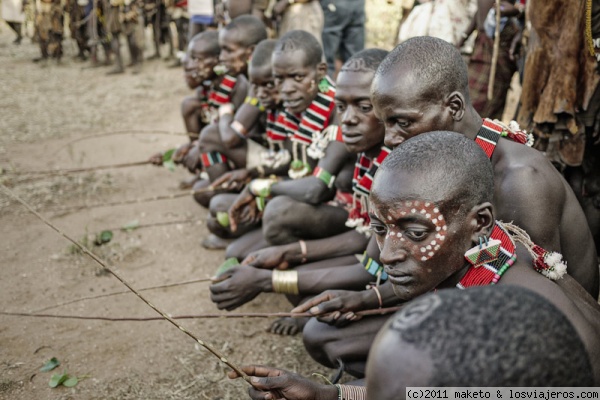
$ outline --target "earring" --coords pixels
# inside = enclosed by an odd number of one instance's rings
[[[327,93],[329,89],[329,84],[326,78],[323,78],[319,83],[319,91],[322,93]]]
[[[484,235],[483,237],[479,236],[479,244],[468,250],[465,254],[465,258],[473,267],[477,268],[486,263],[490,263],[498,259],[500,251],[501,244],[501,240],[494,239],[488,240],[487,236]]]

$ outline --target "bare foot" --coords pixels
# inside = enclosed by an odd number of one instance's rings
[[[203,248],[210,250],[218,250],[225,249],[232,241],[232,239],[224,239],[217,236],[211,233],[208,237],[203,240],[201,244]]]
[[[302,330],[308,321],[310,319],[306,317],[299,318],[283,317],[278,319],[273,322],[268,330],[269,332],[281,335],[289,335],[291,336],[303,331]]]

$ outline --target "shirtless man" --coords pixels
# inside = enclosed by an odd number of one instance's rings
[[[445,290],[423,296],[411,302],[388,321],[378,334],[369,357],[367,368],[366,387],[351,385],[324,385],[285,370],[256,365],[242,368],[252,379],[253,388],[248,389],[252,399],[323,400],[351,399],[388,400],[405,400],[407,387],[553,387],[594,386],[594,380],[588,354],[576,331],[565,315],[539,295],[520,287],[508,286],[473,288],[465,291]],[[229,372],[230,378],[238,378],[234,372]]]
[[[575,329],[569,335],[579,337],[589,357],[593,381],[600,382],[600,337],[596,334],[600,326],[600,306],[567,274],[561,275],[558,264],[536,273],[532,265],[527,235],[513,225],[496,221],[492,201],[494,194],[494,171],[485,154],[472,140],[452,132],[433,132],[410,139],[393,151],[382,164],[376,175],[370,199],[371,225],[381,251],[381,258],[395,295],[402,303],[436,290],[450,288],[464,289],[476,286],[511,285],[523,287],[536,293],[562,312]],[[497,313],[509,313],[514,304],[503,296],[497,296],[506,300],[504,305],[494,307]],[[365,317],[362,322],[373,324],[387,320],[388,316]],[[407,323],[416,314],[416,310],[409,310],[400,323]],[[376,348],[375,357],[381,358],[384,350]],[[448,377],[451,381],[436,383],[449,385],[457,375]],[[485,258],[481,250],[482,246],[491,255]],[[466,257],[476,252],[480,258]],[[441,140],[446,144],[442,147],[438,146]],[[368,341],[369,337],[354,339]]]
[[[459,132],[473,140],[481,131],[484,136],[493,134],[486,128],[482,130],[482,119],[469,103],[466,67],[457,49],[440,39],[422,37],[408,40],[391,52],[378,69],[372,88],[372,98],[376,111],[386,128],[386,144],[395,147],[406,139],[433,129],[447,129]],[[534,242],[545,249],[562,253],[569,266],[569,273],[596,299],[598,294],[598,268],[593,241],[580,207],[572,191],[554,168],[539,152],[501,137],[490,158],[496,179],[494,203],[499,220],[511,221],[528,231]],[[362,350],[352,349],[353,353],[362,353],[365,360],[370,344],[353,340],[348,330],[344,334],[335,328],[314,322],[307,325],[304,332],[305,343],[313,356],[321,360],[343,358],[348,346],[364,346]],[[328,292],[303,306],[296,311],[307,310],[314,306],[312,312],[316,315],[337,310],[341,313],[377,306],[379,299],[372,290],[359,293]],[[390,288],[384,285],[381,290],[383,304],[396,302]],[[492,150],[485,140],[477,140],[488,150]],[[325,342],[328,348],[328,356],[323,357]]]
[[[367,239],[363,234],[353,230],[336,236],[330,236],[336,224],[348,230],[344,225],[349,215],[348,211],[322,203],[331,194],[327,184],[321,178],[312,177],[272,184],[271,192],[278,195],[266,205],[263,223],[263,232],[268,242],[286,241],[294,243],[275,247],[260,254],[255,253],[243,262],[249,266],[231,270],[225,275],[228,279],[211,287],[213,298],[219,308],[232,309],[250,300],[263,290],[262,274],[269,280],[274,273],[267,270],[276,268],[283,269],[306,262],[303,258],[310,256],[310,260],[315,261],[338,256],[324,263],[306,265],[295,269],[302,278],[299,294],[304,296],[319,293],[327,287],[327,279],[323,279],[315,269],[330,266],[339,267],[357,263],[354,253],[365,251]],[[341,85],[335,94],[335,102],[342,125],[342,134],[345,142],[344,149],[340,148],[340,143],[333,141],[328,144],[325,156],[319,162],[319,167],[333,171],[349,183],[354,176],[355,181],[353,185],[368,193],[371,179],[366,176],[373,173],[389,150],[383,146],[383,130],[373,112],[369,97],[369,90],[374,71],[386,54],[384,50],[371,49],[357,54],[345,64],[338,79]],[[345,177],[337,171],[345,165],[348,151],[360,153],[359,166],[355,167],[355,174],[347,172]],[[361,282],[352,286],[358,289],[376,278],[358,262]],[[304,242],[305,238],[317,238],[320,236],[329,238]],[[296,333],[297,329],[291,329],[276,333]],[[361,199],[362,193],[357,189],[354,197]],[[346,203],[351,206],[353,201],[346,195]],[[350,167],[358,161],[355,154]],[[275,68],[276,76],[284,71]],[[341,240],[348,246],[339,246]],[[359,207],[358,199],[354,206]],[[292,302],[299,303],[295,297]],[[229,248],[228,255],[233,255]]]
[[[322,60],[322,50],[316,39],[308,32],[298,30],[290,32],[278,40],[272,59],[274,76],[285,111],[279,114],[275,125],[281,128],[280,134],[269,139],[270,145],[281,149],[291,145],[281,155],[280,163],[286,167],[285,175],[295,180],[282,182],[270,178],[252,181],[241,193],[231,206],[229,216],[232,232],[237,232],[241,225],[259,225],[261,210],[257,208],[256,197],[265,201],[273,195],[293,195],[297,200],[313,196],[318,203],[333,197],[334,174],[342,170],[345,163],[351,171],[353,161],[341,141],[341,137],[335,118],[333,98],[335,94],[335,85],[326,75],[326,67]],[[267,246],[259,230],[237,241],[228,250],[228,256],[243,259],[250,250]],[[332,217],[343,225],[344,217],[338,212]],[[262,186],[261,196],[249,189],[258,185]],[[307,193],[304,185],[309,181],[312,193]],[[350,187],[350,176],[348,175],[346,188]],[[333,229],[334,234],[339,232],[339,225]],[[313,173],[322,177],[308,177]],[[295,182],[301,179],[301,183]]]

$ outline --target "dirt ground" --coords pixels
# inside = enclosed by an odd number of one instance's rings
[[[223,259],[223,251],[205,251],[199,244],[207,233],[204,221],[207,213],[188,196],[170,200],[57,212],[60,207],[87,205],[178,193],[178,182],[189,175],[181,169],[173,172],[151,165],[25,180],[18,172],[105,165],[145,160],[152,153],[174,147],[186,139],[169,133],[183,132],[179,111],[180,100],[188,94],[179,69],[169,69],[163,60],[144,63],[143,73],[106,77],[109,67],[93,68],[72,58],[76,51],[73,41],[64,40],[65,56],[60,67],[50,61],[46,66],[32,63],[39,49],[26,38],[21,46],[12,46],[13,34],[2,22],[0,29],[0,180],[60,228],[80,241],[88,237],[92,250],[111,263],[135,287],[139,288],[210,277]],[[167,322],[116,322],[23,317],[0,315],[0,399],[247,399],[245,382],[228,380],[221,364]],[[57,314],[114,317],[148,317],[156,314],[131,293],[56,306],[70,300],[122,290],[122,285],[87,257],[72,250],[68,242],[0,192],[0,312],[43,312]],[[304,351],[300,337],[279,337],[266,332],[270,319],[195,319],[181,321],[182,325],[209,342],[235,363],[265,363],[309,375],[314,372],[329,376],[332,372],[318,366]],[[217,312],[209,297],[206,282],[148,291],[144,295],[171,315]],[[398,9],[381,0],[371,0],[375,7],[369,7],[368,44],[389,49],[393,44],[391,25],[399,19]],[[264,294],[239,312],[266,312],[289,311],[289,304],[279,296]],[[84,379],[72,388],[49,388],[51,374],[65,372]],[[111,242],[99,248],[91,243],[95,234],[108,228],[115,233]],[[53,372],[39,372],[41,365],[54,356],[62,363]],[[118,228],[135,220],[141,227],[128,233]],[[108,136],[96,135],[108,132],[126,132]],[[162,222],[166,225],[142,227]]]
[[[210,277],[223,259],[223,251],[205,251],[199,244],[207,232],[204,221],[206,214],[190,197],[128,205],[89,208],[62,214],[55,212],[60,207],[118,201],[179,192],[177,183],[188,175],[185,171],[143,166],[25,181],[14,172],[94,166],[145,160],[152,153],[173,147],[187,140],[180,136],[151,133],[90,137],[97,133],[127,130],[183,132],[179,111],[180,100],[188,94],[179,69],[169,69],[165,60],[147,62],[141,75],[104,76],[109,67],[92,69],[72,58],[76,51],[71,41],[64,41],[66,55],[61,67],[50,61],[46,67],[31,62],[39,50],[27,38],[21,46],[12,45],[12,32],[2,23],[0,34],[0,160],[1,180],[64,231],[78,240],[109,228],[115,233],[112,242],[99,248],[90,244],[93,250],[112,263],[127,280],[138,288]],[[189,338],[165,321],[145,322],[113,322],[20,317],[0,315],[0,399],[247,399],[245,382],[227,380],[224,368]],[[0,194],[0,312],[34,312],[72,299],[122,290],[123,286],[84,255],[73,253],[68,242],[3,194]],[[265,331],[271,320],[261,319],[182,320],[182,325],[209,342],[237,364],[264,363],[308,374],[315,372],[330,374],[305,355],[300,337],[278,337]],[[207,282],[144,292],[149,299],[172,315],[217,312],[208,295]],[[78,302],[49,309],[47,313],[109,317],[154,316],[154,312],[131,294]],[[244,312],[264,312],[289,311],[289,304],[277,295],[263,295],[256,301],[238,310]],[[49,388],[51,374],[65,371],[76,377],[88,377],[72,388]],[[135,220],[142,224],[176,221],[180,223],[136,229],[126,234],[118,228]],[[53,372],[39,372],[41,365],[54,356],[62,363]]]

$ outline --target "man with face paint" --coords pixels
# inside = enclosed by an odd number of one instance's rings
[[[600,306],[568,274],[559,278],[533,268],[527,235],[516,226],[495,220],[493,200],[494,174],[486,155],[472,140],[452,132],[433,132],[410,139],[393,151],[382,164],[376,175],[370,198],[371,225],[381,251],[381,258],[395,294],[401,301],[409,301],[428,293],[451,288],[466,289],[477,286],[514,285],[529,289],[564,314],[574,329],[566,335],[565,340],[581,341],[590,361],[588,381],[600,379],[600,337],[596,334],[600,326]],[[401,355],[420,361],[411,368],[401,368],[402,377],[395,376],[390,360],[394,355],[389,348],[390,341],[383,332],[376,346],[371,352],[380,364],[369,369],[368,382],[387,380],[392,388],[405,377],[413,385],[477,385],[477,377],[442,370],[440,376],[421,374],[411,375],[409,371],[433,369],[427,357],[417,357],[417,349],[403,348]],[[253,375],[279,377],[275,379],[257,380],[260,389],[270,389],[273,393],[254,393],[254,398],[284,398],[288,399],[311,398],[331,398],[333,390],[329,387],[322,397],[298,397],[286,395],[304,386],[293,379],[283,379],[286,375],[262,371]],[[432,324],[439,324],[438,331],[458,327],[477,335],[476,323],[482,323],[492,311],[473,310],[458,306],[453,323],[432,320]],[[433,308],[439,300],[430,296],[392,320],[391,325],[408,330],[426,316],[424,311],[434,312]],[[506,314],[505,320],[525,320],[510,313],[523,301],[511,300],[504,294],[495,297],[490,294],[491,302],[466,300],[476,308],[489,306],[498,314]],[[476,361],[482,370],[481,378],[499,379],[493,368],[503,368],[495,353],[481,350],[489,360]],[[523,340],[531,335],[504,337],[509,344],[496,352],[513,351],[512,357],[519,357],[519,351],[511,341]],[[363,399],[358,390],[341,387],[339,395],[346,399]],[[500,326],[478,332],[488,336],[492,330],[504,334],[511,322],[503,322]],[[376,387],[371,399],[392,398],[385,388]],[[468,342],[466,335],[450,335],[440,332],[440,340],[454,339]],[[474,260],[467,256],[483,247],[490,254]],[[388,316],[364,318],[365,322],[379,321],[381,328]],[[544,308],[528,304],[528,313],[544,312]],[[537,359],[531,369],[546,368],[546,361]],[[546,383],[561,385],[559,372]],[[440,353],[439,344],[432,341],[427,344]],[[519,374],[503,382],[520,382]],[[353,336],[355,341],[369,341],[368,337]],[[492,245],[480,245],[482,237]],[[517,369],[515,365],[507,364],[509,369]],[[358,364],[358,358],[349,361]],[[446,146],[438,147],[441,140]],[[577,364],[576,358],[568,363]],[[284,392],[280,397],[271,395]],[[431,353],[431,357],[444,356]],[[414,330],[413,338],[420,333]],[[481,366],[486,361],[489,367]],[[523,344],[527,348],[534,346]]]
[[[569,266],[569,273],[596,299],[598,294],[598,267],[593,240],[582,211],[571,189],[541,153],[501,136],[511,130],[500,127],[502,133],[494,132],[500,125],[488,120],[483,120],[469,103],[467,69],[458,50],[443,40],[430,37],[412,38],[396,47],[380,65],[372,85],[372,98],[376,112],[386,127],[386,144],[395,147],[407,139],[431,130],[444,129],[456,131],[475,141],[486,150],[494,172],[494,201],[499,219],[512,221],[527,231],[536,244],[548,250],[561,252]],[[370,345],[369,341],[356,341],[353,334],[365,336],[370,329],[372,338],[381,325],[374,324],[369,328],[366,321],[351,324],[341,332],[336,328],[312,320],[304,329],[305,345],[314,358],[327,365],[334,365],[331,360],[342,359],[365,359]],[[356,319],[353,312],[382,304],[386,306],[395,304],[397,300],[389,285],[383,285],[378,294],[370,290],[358,293],[345,291],[327,292],[295,309],[298,312],[309,311],[315,315],[334,312],[333,317],[323,318],[324,322],[340,325]],[[425,248],[427,257],[430,249]],[[440,148],[446,145],[440,141]],[[354,373],[361,375],[360,369]]]
[[[354,254],[365,251],[368,239],[361,231],[351,230],[338,235],[317,239],[310,229],[321,229],[323,234],[327,233],[320,225],[330,225],[336,215],[341,215],[337,225],[347,223],[355,215],[365,216],[366,210],[360,211],[360,200],[370,188],[371,177],[390,150],[383,145],[383,129],[374,114],[369,97],[369,88],[376,68],[388,52],[378,49],[370,49],[356,54],[343,66],[339,76],[335,96],[335,103],[341,124],[343,139],[347,150],[358,155],[353,156],[353,172],[342,170],[335,182],[345,181],[348,185],[352,180],[352,192],[337,185],[336,198],[345,203],[347,211],[342,208],[320,203],[322,199],[315,194],[328,194],[327,186],[319,179],[314,177],[285,182],[304,196],[280,194],[267,204],[263,221],[263,232],[268,242],[287,241],[288,243],[252,252],[242,263],[247,266],[230,271],[231,280],[210,288],[216,290],[212,297],[220,309],[236,306],[247,299],[246,293],[257,293],[262,291],[261,276],[273,279],[273,274],[298,274],[299,296],[289,296],[290,301],[297,305],[302,297],[320,292],[326,288],[337,287],[347,288],[348,282],[353,282],[352,288],[359,289],[377,280],[377,271],[366,270],[362,263],[357,262]],[[275,333],[293,334],[299,331],[298,320],[287,319],[275,321],[270,330]],[[331,142],[324,157],[318,165],[325,168],[324,161],[336,161],[335,154],[330,147],[339,143]],[[344,270],[344,278],[336,279],[342,266]],[[273,184],[274,190],[280,191],[282,184]],[[372,252],[376,253],[376,244],[373,240]],[[344,159],[338,156],[339,167]],[[225,287],[235,284],[236,289]],[[276,269],[289,271],[268,271]]]

